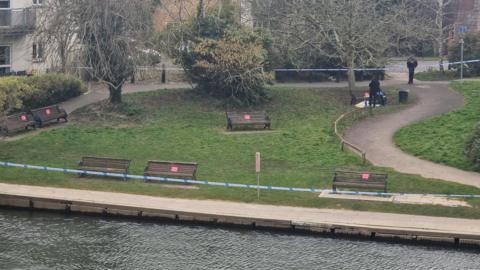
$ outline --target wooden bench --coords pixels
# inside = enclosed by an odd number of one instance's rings
[[[183,162],[161,161],[148,161],[147,165],[144,171],[144,176],[163,177],[179,177],[185,179],[191,179],[196,180],[196,173],[198,165],[197,163]]]
[[[18,114],[12,115],[5,117],[4,118],[0,120],[0,132],[3,132],[7,134],[18,131],[23,130],[28,130],[29,128],[30,127],[35,128],[35,126],[36,122],[34,120],[32,115],[25,113],[20,113]]]
[[[130,160],[113,158],[97,157],[85,156],[87,157],[83,157],[79,165],[82,171],[83,170],[100,172],[113,173],[124,174],[128,174],[129,166],[131,162]]]
[[[231,130],[236,126],[263,126],[263,128],[271,128],[271,119],[267,116],[265,112],[226,112],[227,122],[227,129]]]
[[[67,118],[68,116],[67,112],[61,107],[58,105],[53,105],[51,106],[45,107],[31,110],[31,112],[38,126],[40,127],[45,123],[55,120],[58,122],[62,119],[66,122],[68,122]]]
[[[347,187],[362,188],[381,189],[385,192],[387,192],[387,179],[388,175],[386,174],[365,172],[356,172],[336,170],[335,172],[332,185],[333,191],[336,191],[337,187]]]

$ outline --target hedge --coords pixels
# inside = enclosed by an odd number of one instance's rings
[[[68,75],[52,73],[50,74],[28,77],[6,77],[0,78],[0,115],[6,115],[21,110],[27,110],[35,108],[47,106],[61,102],[80,95],[88,89],[78,78]]]

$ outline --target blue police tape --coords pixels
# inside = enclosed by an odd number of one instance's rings
[[[307,68],[289,69],[283,68],[285,69],[273,69],[273,71],[280,72],[287,72],[291,71],[298,72],[302,72],[323,71],[347,71],[350,69],[346,68],[339,68],[335,69],[331,68]],[[374,68],[355,68],[352,70],[357,71],[397,71],[404,70],[407,68],[405,67],[392,67],[388,68],[382,67],[376,67]],[[450,65],[467,64],[480,62],[480,60],[466,60],[468,61],[450,62],[442,63],[441,65],[445,67],[447,67]],[[421,67],[428,68],[432,67],[437,67],[441,64],[437,64],[433,65],[427,65]]]
[[[451,198],[480,198],[480,195],[452,194],[425,194],[403,193],[364,192],[350,191],[335,191],[328,189],[304,188],[283,187],[241,184],[218,182],[213,182],[205,180],[193,180],[146,176],[125,174],[100,172],[94,171],[71,169],[50,167],[46,166],[41,166],[4,162],[0,161],[0,166],[17,168],[38,170],[54,172],[99,176],[105,176],[125,179],[134,179],[152,182],[165,182],[174,183],[193,184],[215,186],[253,189],[297,192],[322,193],[348,195],[382,196],[385,197],[410,195],[411,196],[425,196]]]

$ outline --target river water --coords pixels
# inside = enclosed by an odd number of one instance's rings
[[[160,269],[361,269],[480,269],[480,250],[459,250],[448,248],[332,238],[238,229],[227,229],[190,225],[167,224],[72,215],[68,216],[52,213],[5,210],[0,210],[0,269]]]

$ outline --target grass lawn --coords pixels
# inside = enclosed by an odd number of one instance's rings
[[[429,71],[419,72],[415,74],[415,79],[423,81],[449,81],[459,79],[459,77],[455,71],[451,71],[447,70],[444,72],[442,72],[438,70],[431,70],[433,71]]]
[[[465,82],[462,84],[455,81],[451,86],[465,96],[465,106],[451,113],[443,115],[403,128],[395,134],[395,141],[398,146],[405,151],[422,158],[466,170],[476,170],[473,162],[469,161],[464,154],[465,146],[465,142],[468,136],[472,134],[475,126],[480,120],[480,82]]]
[[[128,158],[133,160],[130,169],[131,174],[142,174],[147,160],[170,160],[199,162],[197,177],[202,180],[256,184],[254,169],[254,154],[258,151],[262,153],[262,176],[261,184],[277,186],[331,188],[332,172],[335,168],[348,168],[358,170],[370,170],[389,173],[389,192],[480,194],[480,190],[472,187],[397,173],[388,169],[363,166],[360,158],[350,153],[341,151],[339,143],[332,130],[332,123],[341,114],[351,109],[348,104],[350,99],[345,89],[292,89],[275,87],[270,90],[272,101],[266,105],[254,109],[267,111],[272,119],[272,132],[247,134],[241,133],[226,133],[225,106],[218,101],[198,94],[191,90],[160,90],[155,92],[126,95],[124,104],[114,108],[104,103],[93,104],[76,112],[71,116],[71,122],[66,127],[44,131],[38,135],[11,142],[0,142],[0,160],[21,163],[76,168],[81,157],[86,155]],[[357,202],[327,199],[320,199],[314,194],[264,191],[260,201],[256,201],[256,191],[203,186],[196,190],[163,187],[157,184],[146,184],[140,181],[123,182],[108,179],[79,178],[74,175],[0,168],[0,182],[97,190],[171,197],[215,199],[274,204],[433,215],[480,218],[480,200],[470,200],[474,208],[450,208],[434,206],[413,206],[374,202]]]

